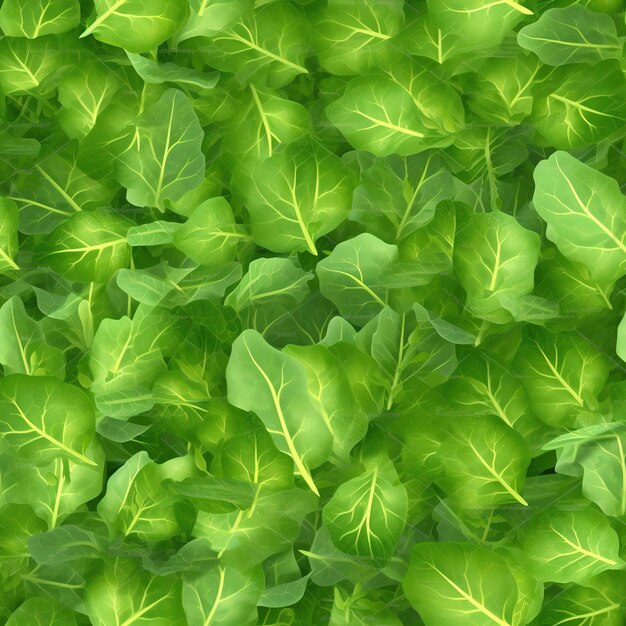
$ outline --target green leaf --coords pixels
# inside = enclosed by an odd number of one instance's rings
[[[201,150],[203,132],[189,99],[181,92],[175,89],[168,89],[159,100],[144,112],[136,122],[136,131],[135,144],[122,155],[117,173],[119,181],[127,190],[127,200],[137,206],[144,206],[157,208],[164,211],[168,203],[179,199],[189,189],[200,185],[204,177],[205,158]]]
[[[558,594],[547,600],[537,620],[537,626],[552,626],[556,624],[567,624],[571,626],[619,626],[623,621],[619,595],[615,595],[609,590],[574,585],[559,590]]]
[[[277,88],[289,83],[298,75],[308,73],[305,62],[308,51],[309,33],[308,25],[302,12],[298,8],[282,2],[274,2],[258,6],[254,12],[243,16],[232,24],[224,24],[223,28],[203,41],[202,53],[207,62],[217,70],[234,73],[236,79],[241,82],[252,82],[256,85]],[[219,5],[222,12],[224,5]]]
[[[403,583],[405,593],[409,601],[419,612],[427,626],[513,626],[526,623],[524,617],[528,607],[528,600],[522,592],[520,582],[513,572],[513,561],[507,553],[497,553],[469,543],[434,543],[426,542],[417,544],[413,549],[408,571]],[[521,573],[522,579],[528,575]]]
[[[575,463],[581,467],[583,472],[582,489],[584,495],[607,515],[621,518],[626,512],[626,431],[621,423],[612,424],[608,423],[581,429],[555,438],[543,447],[547,450],[557,450],[560,464],[562,459],[567,459],[569,463]]]
[[[14,373],[40,376],[53,376],[63,379],[65,367],[65,358],[59,349],[47,344],[45,336],[41,326],[26,314],[23,302],[18,296],[14,296],[0,307],[0,362],[3,366],[5,374],[10,374]]]
[[[239,192],[249,212],[253,238],[256,243],[274,252],[293,252],[308,251],[315,255],[319,254],[314,241],[334,229],[346,219],[350,208],[353,180],[350,170],[338,157],[321,146],[308,142],[289,144],[269,158],[258,162],[251,171],[244,171],[238,180]]]
[[[592,63],[621,56],[622,46],[618,39],[614,23],[610,16],[595,12],[576,3],[566,7],[549,9],[535,22],[524,27],[518,32],[518,42],[521,47],[535,53],[543,63],[551,65],[561,65],[573,63]]]
[[[382,271],[389,268],[398,258],[397,246],[385,243],[372,235],[365,233],[338,244],[329,256],[318,263],[316,270],[320,283],[320,292],[337,306],[343,317],[355,325],[362,326],[379,313],[386,305],[388,297],[388,289],[380,278]]]
[[[254,4],[254,0],[190,0],[190,14],[187,20],[174,35],[175,43],[178,44],[191,38],[201,36],[211,36],[231,25],[245,14],[251,10]]]
[[[40,597],[27,598],[5,623],[8,626],[76,626],[76,620],[75,613],[52,600]]]
[[[128,52],[127,55],[133,67],[138,75],[143,79],[146,84],[154,84],[173,83],[185,87],[204,89],[212,89],[217,83],[220,76],[216,73],[204,73],[172,63],[159,63],[138,54]]]
[[[394,484],[384,467],[375,467],[370,471],[339,486],[323,510],[323,522],[329,530],[333,543],[344,552],[360,557],[385,560],[389,559],[394,552],[405,526],[408,503],[408,498],[405,486]]]
[[[246,330],[235,340],[226,372],[229,402],[241,409],[254,412],[261,418],[279,450],[292,457],[297,472],[317,496],[318,492],[310,471],[323,463],[330,455],[331,437],[320,414],[308,396],[305,368],[292,358],[269,346],[256,331]]]
[[[121,85],[120,78],[98,59],[86,56],[85,60],[81,62],[80,67],[74,68],[62,76],[58,84],[58,97],[62,107],[59,113],[59,120],[66,134],[73,139],[82,139],[94,128],[100,114],[112,100]]]
[[[17,37],[4,37],[0,42],[0,85],[5,95],[16,94],[47,94],[53,87],[49,79],[58,68],[61,60],[61,40],[55,35],[47,35],[34,40]]]
[[[438,482],[444,490],[461,507],[471,510],[479,510],[503,504],[516,502],[524,507],[529,505],[522,495],[525,476],[530,460],[530,456],[526,442],[519,434],[496,417],[472,417],[468,416],[447,426],[451,436],[439,452],[443,467],[443,476]]]
[[[100,41],[136,53],[149,51],[168,39],[177,29],[188,12],[187,3],[183,0],[152,0],[149,4],[144,0],[94,0],[95,13],[89,23],[89,27],[79,36],[82,38],[92,34]]]
[[[32,377],[20,374],[14,374],[0,379],[0,430],[1,444],[5,451],[17,458],[40,465],[47,464],[59,456],[95,467],[97,463],[93,458],[98,448],[94,441],[95,429],[95,416],[89,397],[78,388],[47,376]]]
[[[224,197],[208,199],[195,208],[186,222],[175,230],[173,237],[173,244],[195,262],[202,265],[224,265],[234,260],[239,242],[247,236],[238,231],[231,207]]]
[[[494,321],[502,320],[502,296],[511,297],[515,299],[530,293],[534,284],[534,269],[539,259],[540,249],[540,240],[537,234],[524,229],[513,217],[502,212],[467,214],[464,219],[459,219],[455,243],[454,258],[455,271],[461,284],[467,293],[467,307],[475,316]],[[476,251],[480,251],[481,261],[476,263]]]
[[[545,582],[570,583],[584,583],[593,576],[606,570],[623,568],[626,564],[618,556],[619,542],[618,536],[606,518],[594,508],[587,507],[583,510],[559,510],[549,509],[539,515],[524,527],[522,537],[524,553],[534,577]]]
[[[46,35],[64,33],[78,26],[80,21],[80,6],[78,0],[37,0],[33,1],[27,0],[7,0],[0,8],[0,27],[5,35],[12,37],[25,37],[31,39]]]
[[[405,62],[396,64],[386,72],[356,78],[351,81],[343,95],[327,107],[327,117],[356,149],[368,151],[377,156],[387,156],[393,154],[404,156],[412,155],[432,147],[449,145],[453,140],[448,134],[460,130],[464,123],[462,106],[456,92],[443,82],[434,81],[431,71],[416,64]]]
[[[538,163],[534,176],[536,185],[533,203],[538,213],[548,224],[547,235],[557,246],[562,254],[572,261],[585,264],[594,279],[603,282],[612,282],[626,273],[626,220],[624,216],[626,201],[615,180],[589,167],[567,153],[558,151],[547,160]]]
[[[251,84],[241,99],[241,109],[237,109],[227,125],[222,145],[225,156],[234,169],[244,167],[248,169],[253,168],[256,162],[273,156],[279,146],[288,144],[303,138],[309,132],[310,122],[308,112],[302,104],[285,98],[271,91],[262,89]]]
[[[539,433],[544,428],[534,415],[524,387],[518,377],[504,364],[485,351],[481,350],[464,355],[445,393],[452,406],[459,409],[459,414],[488,415],[495,415],[508,426],[519,432],[529,444],[536,443]]]
[[[261,258],[251,261],[247,272],[237,286],[226,298],[225,304],[240,312],[247,308],[270,303],[286,307],[291,307],[302,301],[310,292],[308,284],[314,275],[297,267],[291,260],[282,258]]]
[[[15,263],[14,258],[19,248],[17,232],[18,226],[18,211],[16,203],[12,200],[5,198],[0,198],[0,272],[5,273],[11,270],[16,270],[20,267]]]
[[[578,413],[585,410],[596,410],[598,406],[598,395],[604,386],[609,372],[609,365],[605,355],[579,335],[562,333],[556,335],[540,329],[536,329],[525,337],[516,355],[512,365],[514,374],[522,381],[536,415],[545,422],[554,426],[569,426],[573,424]]]
[[[362,173],[361,183],[355,190],[350,218],[364,225],[369,232],[389,242],[398,242],[433,220],[437,206],[442,202],[451,198],[454,193],[451,174],[433,152],[403,159],[396,156],[373,160]]]
[[[110,204],[113,193],[108,187],[83,172],[77,165],[73,157],[56,155],[42,159],[29,170],[16,176],[11,197],[16,203],[20,212],[20,231],[27,233],[49,233],[66,219],[81,210],[90,211],[97,209],[115,212]]]
[[[109,626],[116,623],[137,626],[186,626],[187,622],[182,607],[180,581],[173,575],[160,576],[152,574],[143,569],[137,559],[127,558],[112,558],[104,561],[99,569],[91,575],[85,589],[85,607],[87,615],[94,626]]]
[[[256,622],[256,605],[261,596],[263,581],[263,574],[260,567],[245,569],[238,564],[224,563],[213,568],[201,575],[184,580],[182,596],[185,612],[189,626],[208,626],[212,624],[228,626],[254,626]]]
[[[283,352],[299,361],[306,369],[309,396],[323,418],[326,427],[332,436],[332,449],[337,458],[344,462],[348,462],[351,449],[362,439],[366,432],[368,420],[366,415],[358,406],[351,388],[349,379],[343,370],[340,358],[329,349],[320,345],[298,346],[292,345],[286,347]]]
[[[70,280],[85,282],[106,281],[114,272],[130,264],[130,249],[126,241],[126,232],[131,222],[125,218],[112,213],[100,212],[79,212],[57,227],[44,242],[39,251],[39,258],[42,264],[47,264],[53,269]]]
[[[550,75],[545,79],[545,84],[538,88],[531,120],[540,136],[551,145],[560,150],[569,150],[594,144],[606,139],[621,129],[626,118],[626,105],[623,99],[626,94],[626,82],[620,69],[615,61],[604,61],[591,65],[577,64],[563,68],[553,81]]]
[[[185,468],[185,459],[173,459],[160,466],[151,461],[146,452],[142,451],[133,456],[116,472],[109,478],[105,495],[98,504],[98,513],[106,523],[112,536],[128,537],[132,534],[145,541],[157,541],[171,537],[180,530],[176,515],[176,501],[162,483],[168,477],[168,467],[178,463],[181,467],[177,479],[185,478],[190,472],[190,468]]]
[[[313,28],[313,44],[323,70],[336,75],[355,75],[363,73],[377,66],[387,64],[398,52],[391,40],[401,29],[404,23],[403,3],[398,0],[383,3],[379,3],[374,0],[359,1],[351,0],[331,0],[318,16]]]

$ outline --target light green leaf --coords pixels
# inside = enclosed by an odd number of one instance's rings
[[[40,597],[33,597],[25,600],[11,615],[9,619],[5,623],[6,626],[76,626],[76,620],[74,612],[51,599]]]
[[[100,41],[136,53],[150,51],[173,35],[183,20],[187,17],[188,9],[186,0],[115,0],[94,0],[95,13],[89,23],[89,27],[80,35],[81,39],[91,34]]]
[[[15,37],[25,37],[31,39],[46,35],[64,33],[78,26],[80,21],[80,6],[78,0],[6,0],[0,8],[0,27],[6,36]]]
[[[240,312],[247,308],[270,303],[288,308],[300,303],[310,292],[308,284],[313,277],[312,273],[306,272],[294,264],[290,259],[280,258],[260,258],[252,261],[249,266],[247,272],[237,286],[226,298],[225,304]]]
[[[61,382],[56,378],[40,376],[32,377],[20,374],[13,374],[0,380],[0,443],[6,452],[20,459],[40,465],[47,464],[59,456],[94,467],[98,463],[93,459],[98,449],[94,446],[95,418],[90,398],[77,387]]]
[[[256,605],[261,596],[263,585],[263,573],[260,566],[249,569],[233,563],[220,564],[201,575],[185,579],[182,593],[183,603],[189,626],[255,626],[257,616]]]
[[[452,198],[454,193],[452,176],[435,154],[430,152],[407,158],[401,158],[394,155],[384,159],[373,159],[361,173],[361,183],[355,190],[350,218],[364,225],[369,233],[373,234],[389,242],[399,242],[433,219],[437,206],[443,201]]]
[[[115,212],[110,204],[113,193],[108,187],[84,173],[77,165],[72,156],[54,154],[41,160],[29,171],[15,177],[11,197],[18,205],[20,216],[20,231],[30,234],[37,233],[49,233],[68,217],[81,210],[90,211],[96,209]]]
[[[322,416],[325,424],[332,437],[332,447],[334,455],[343,462],[348,462],[351,449],[363,438],[367,429],[368,417],[358,406],[353,395],[349,380],[343,369],[341,360],[329,349],[320,345],[297,346],[293,345],[285,347],[283,352],[299,361],[306,369],[309,395]]]
[[[127,537],[132,534],[144,541],[158,541],[171,537],[179,532],[179,526],[176,514],[177,502],[170,491],[162,484],[169,476],[169,466],[177,464],[181,467],[177,471],[177,481],[191,475],[191,460],[183,459],[173,459],[161,465],[155,464],[144,450],[131,457],[108,479],[106,493],[97,506],[98,513],[106,523],[112,537],[118,536]]]
[[[477,73],[468,75],[468,105],[473,112],[489,123],[511,125],[520,123],[531,114],[533,103],[532,88],[540,66],[536,59],[529,56],[517,55],[511,58],[487,58]]]
[[[460,362],[454,376],[444,393],[454,408],[459,406],[459,413],[466,414],[470,412],[475,415],[493,415],[498,417],[508,426],[519,432],[529,444],[534,444],[541,431],[545,428],[532,412],[525,388],[509,368],[487,352],[480,350],[459,357]]]
[[[274,252],[308,251],[314,255],[318,254],[315,242],[318,238],[334,229],[346,219],[350,208],[353,186],[353,177],[349,168],[335,155],[321,146],[308,141],[303,143],[291,143],[266,160],[258,162],[251,171],[243,171],[238,179],[239,192],[250,215],[253,238],[256,243]]]
[[[84,464],[81,459],[57,455],[53,461],[46,465],[16,462],[12,459],[7,458],[5,463],[0,464],[2,475],[2,492],[0,496],[0,503],[30,504],[40,519],[44,520],[50,529],[55,528],[71,515],[78,511],[85,504],[102,493],[104,462],[102,452],[94,449],[93,458],[98,465]]]
[[[307,22],[303,14],[298,8],[284,2],[272,2],[256,8],[254,12],[243,17],[203,41],[202,54],[208,64],[221,71],[233,72],[237,80],[274,88],[289,84],[297,75],[309,73],[304,64],[309,50],[309,31]]]
[[[192,532],[193,536],[206,538],[213,549],[226,560],[244,562],[251,566],[258,564],[275,554],[279,554],[290,548],[300,532],[305,517],[317,509],[316,497],[309,490],[295,489],[284,489],[277,491],[263,486],[257,489],[256,497],[250,508],[226,513],[199,512]]]
[[[261,418],[279,450],[288,454],[292,457],[297,471],[314,493],[318,493],[310,471],[328,459],[331,447],[331,437],[320,414],[308,396],[305,368],[294,359],[269,346],[255,330],[245,330],[233,343],[231,355],[226,371],[229,402],[239,408],[254,412]]]
[[[545,582],[570,583],[583,583],[593,576],[606,570],[621,569],[626,565],[618,556],[619,540],[608,519],[594,508],[589,507],[579,510],[561,510],[549,508],[525,526],[522,537],[524,553],[534,577]]]
[[[397,0],[381,3],[374,0],[330,0],[317,17],[313,29],[313,44],[323,70],[336,75],[355,75],[364,73],[377,66],[385,65],[392,58],[398,55],[398,49],[390,40],[400,31],[404,23],[403,1]]]
[[[388,295],[388,290],[383,281],[379,280],[381,273],[390,267],[398,258],[398,248],[394,245],[387,244],[370,234],[365,233],[338,244],[330,255],[318,263],[316,270],[320,283],[320,292],[337,306],[343,317],[354,325],[363,326],[386,306]]]
[[[47,264],[68,279],[83,282],[93,282],[106,281],[114,272],[130,263],[130,249],[126,241],[126,233],[131,222],[125,218],[112,213],[100,212],[79,212],[57,227],[43,243],[39,251],[39,258],[42,264]]]
[[[222,298],[227,288],[241,278],[241,267],[239,263],[234,262],[209,268],[191,266],[180,268],[170,267],[164,264],[142,270],[135,269],[131,270],[123,269],[119,271],[116,277],[117,285],[126,293],[136,301],[151,306],[161,305],[169,307],[182,306],[198,300],[216,301]]]
[[[189,0],[190,14],[188,19],[174,36],[174,42],[178,44],[191,38],[202,36],[211,36],[228,27],[244,15],[252,10],[255,0]]]
[[[577,3],[566,7],[550,8],[542,14],[537,21],[524,27],[519,32],[517,38],[519,46],[535,53],[543,63],[551,65],[563,65],[573,63],[592,63],[621,56],[622,46],[618,39],[614,22],[610,16],[591,10]]]
[[[6,198],[0,198],[0,273],[6,273],[7,271],[20,269],[14,260],[14,258],[19,248],[19,244],[17,232],[18,226],[18,211],[17,204],[13,200]]]
[[[212,73],[200,72],[196,70],[168,62],[164,63],[160,63],[140,55],[131,52],[127,52],[127,56],[136,72],[143,80],[146,84],[152,84],[175,83],[184,87],[204,89],[212,89],[217,83],[219,76],[218,72]]]
[[[518,626],[526,623],[525,616],[528,609],[528,600],[523,593],[513,572],[514,562],[506,553],[497,553],[470,543],[434,543],[426,542],[417,544],[413,549],[408,571],[403,583],[404,591],[410,603],[419,612],[427,626]]]
[[[441,448],[439,452],[443,468],[443,477],[438,481],[444,490],[460,507],[475,510],[515,502],[527,507],[527,502],[521,494],[530,459],[528,446],[521,435],[494,416],[474,417],[468,416],[447,424],[450,437]]]
[[[227,200],[222,197],[208,199],[195,208],[186,222],[177,228],[173,234],[173,244],[195,262],[201,265],[224,265],[234,260],[238,244],[248,237],[240,231],[236,225],[232,210]]]
[[[132,226],[128,229],[127,236],[127,242],[132,247],[165,245],[173,243],[175,233],[180,226],[178,223],[160,220],[144,224]]]
[[[272,156],[280,145],[286,145],[304,137],[309,130],[310,124],[308,111],[302,104],[286,99],[271,91],[262,89],[250,84],[241,99],[241,108],[237,107],[226,126],[226,132],[222,142],[225,157],[234,169],[244,167],[251,169],[257,161],[261,161]]]
[[[181,598],[181,586],[178,578],[171,575],[160,576],[152,574],[143,569],[139,560],[132,558],[114,558],[103,561],[101,568],[90,576],[85,588],[85,611],[93,626],[110,626],[114,624],[140,626],[187,626]]]
[[[582,468],[583,475],[582,486],[583,493],[590,501],[595,503],[607,516],[620,517],[626,514],[626,429],[622,423],[608,423],[580,429],[558,437],[544,446],[545,450],[558,450],[557,472],[561,463],[567,459],[568,464],[574,463]]]
[[[86,54],[79,66],[71,69],[61,77],[58,83],[58,98],[62,107],[58,115],[60,123],[67,135],[73,139],[83,139],[94,127],[100,114],[112,100],[115,94],[122,84],[119,77],[97,58]]]
[[[137,206],[147,206],[165,210],[168,202],[177,200],[188,190],[201,184],[204,178],[205,158],[201,150],[201,146],[204,134],[189,99],[178,89],[168,89],[159,100],[145,111],[136,122],[137,131],[134,145],[121,156],[117,175],[120,183],[126,187],[128,201]]]
[[[433,80],[432,72],[414,63],[405,62],[393,64],[392,68],[384,72],[356,78],[351,81],[343,95],[327,107],[327,117],[356,149],[369,151],[377,156],[399,155],[406,156],[420,152],[432,147],[449,145],[452,141],[450,134],[461,129],[464,125],[463,110],[458,94],[442,81]]]
[[[564,589],[560,589],[555,596],[547,600],[536,622],[537,626],[602,626],[621,626],[623,622],[622,610],[620,606],[620,595],[609,590],[573,585]]]
[[[429,14],[434,24],[445,32],[455,34],[462,42],[464,47],[476,50],[484,49],[499,44],[510,30],[514,28],[524,17],[533,14],[532,10],[525,6],[526,2],[519,2],[515,0],[427,0]]]
[[[467,293],[467,307],[475,316],[494,321],[507,321],[507,316],[502,317],[502,304],[500,298],[507,295],[516,298],[531,293],[534,283],[534,270],[540,256],[540,239],[537,234],[523,228],[515,218],[499,211],[488,213],[465,214],[464,219],[459,219],[455,243],[454,264],[459,281]],[[478,251],[480,260],[475,257]]]
[[[243,432],[234,436],[227,438],[221,446],[212,467],[215,471],[228,478],[277,489],[293,487],[293,462],[289,456],[279,451],[274,444],[270,435],[259,420],[255,419]]]
[[[598,395],[605,385],[609,370],[609,363],[605,355],[578,334],[560,333],[556,335],[538,328],[525,337],[516,355],[512,365],[513,372],[521,381],[526,389],[533,409],[540,419],[553,426],[572,426],[578,413],[587,410],[598,410]]]
[[[544,77],[545,85],[538,83],[531,120],[539,134],[551,145],[560,150],[566,150],[593,145],[620,132],[626,119],[626,82],[620,67],[615,61],[602,61],[591,65],[576,64],[564,67],[554,77],[550,74]]]
[[[361,557],[386,560],[392,556],[405,526],[408,503],[407,491],[403,485],[394,484],[393,477],[385,468],[375,466],[363,475],[352,479],[339,486],[323,510],[323,520],[330,533],[333,543],[344,552]]]
[[[572,261],[585,264],[594,279],[603,282],[612,282],[626,273],[626,200],[615,180],[582,163],[568,153],[559,151],[537,165],[534,174],[535,182],[534,207],[541,217],[548,223],[547,236],[556,244],[563,255]]]
[[[64,379],[65,361],[63,353],[57,348],[47,344],[45,336],[40,324],[36,322],[26,313],[23,302],[18,296],[14,296],[3,304],[0,308],[0,362],[3,366],[5,375],[15,373],[42,376],[53,376]]]
[[[53,87],[50,78],[61,63],[61,42],[57,35],[47,35],[34,40],[22,38],[4,37],[0,42],[0,85],[5,95],[16,94],[47,94]]]

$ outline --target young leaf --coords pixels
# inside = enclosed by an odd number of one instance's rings
[[[189,189],[200,185],[204,177],[205,157],[201,150],[203,131],[199,124],[197,116],[187,97],[180,90],[168,89],[157,102],[145,111],[136,122],[137,131],[134,145],[122,155],[117,173],[120,183],[126,187],[128,201],[137,206],[144,206],[157,208],[163,211],[167,208],[167,203],[178,199]]]
[[[404,486],[393,484],[383,467],[375,467],[366,473],[339,486],[323,510],[323,522],[329,530],[334,544],[344,552],[360,557],[384,560],[391,558],[406,524],[408,497]]]
[[[485,548],[468,543],[436,543],[424,542],[416,545],[412,552],[408,571],[402,586],[409,601],[419,612],[427,626],[512,626],[525,623],[524,618],[528,608],[528,600],[521,592],[519,582],[513,571],[512,558],[505,553],[495,553]],[[515,615],[520,615],[522,619],[514,622]],[[528,574],[520,574],[524,579]]]
[[[537,21],[522,28],[518,34],[518,42],[520,46],[535,53],[543,63],[551,65],[561,65],[573,63],[592,63],[611,58],[620,58],[622,46],[618,39],[614,23],[610,16],[595,12],[581,5],[574,4],[563,8],[553,8],[544,12]]]
[[[531,521],[523,530],[523,546],[525,555],[534,577],[545,582],[570,583],[585,583],[593,576],[606,570],[624,568],[625,564],[618,556],[619,541],[617,533],[613,530],[608,520],[594,508],[587,507],[583,510],[548,510]]]
[[[226,372],[229,402],[242,409],[254,412],[261,418],[279,450],[288,454],[293,459],[296,471],[317,496],[318,491],[310,471],[325,462],[330,454],[331,436],[325,425],[322,417],[308,396],[305,368],[292,358],[269,346],[256,331],[246,330],[234,341]]]
[[[149,51],[168,39],[177,29],[182,21],[187,15],[188,10],[187,3],[183,0],[152,0],[148,6],[144,0],[94,0],[95,12],[87,27],[80,36],[82,38],[92,34],[97,39],[105,43],[123,48],[131,52],[137,53]]]

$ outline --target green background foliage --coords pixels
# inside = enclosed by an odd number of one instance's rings
[[[0,625],[28,626],[623,626],[626,622],[626,196],[626,24],[623,0],[0,0]]]

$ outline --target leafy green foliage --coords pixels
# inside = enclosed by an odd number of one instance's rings
[[[625,2],[618,0],[5,0],[0,3],[0,625],[31,626],[623,626],[626,559],[626,228],[624,131],[626,127]]]

